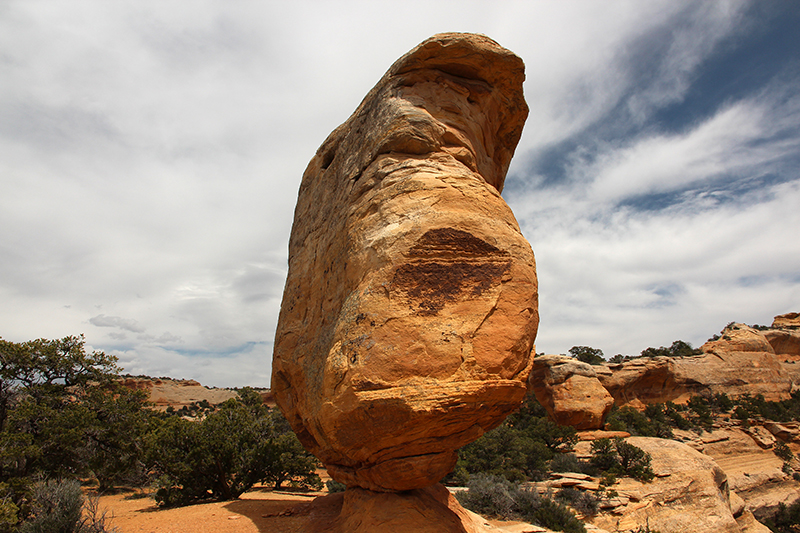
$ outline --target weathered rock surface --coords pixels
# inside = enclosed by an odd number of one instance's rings
[[[785,330],[775,329],[764,332],[766,338],[776,355],[781,356],[788,356],[792,360],[798,360],[800,357],[800,331],[796,330]]]
[[[558,355],[536,356],[529,380],[529,383],[539,402],[544,407],[555,422],[560,425],[568,425],[580,430],[601,429],[604,422],[614,403],[614,399],[602,385],[598,379],[593,366],[570,357]]]
[[[276,336],[272,384],[274,396],[304,446],[322,460],[336,481],[377,491],[408,490],[432,485],[453,467],[457,449],[500,423],[524,398],[538,321],[535,259],[500,191],[528,111],[522,93],[523,61],[487,37],[467,34],[441,34],[429,39],[398,60],[371,91],[349,119],[326,139],[309,165],[302,179],[289,248],[289,269]]]
[[[639,405],[666,401],[683,402],[694,394],[725,393],[732,397],[748,394],[752,395],[761,394],[770,402],[788,398],[800,373],[799,365],[785,364],[775,352],[770,342],[763,332],[742,324],[733,324],[725,329],[720,339],[707,342],[701,347],[702,355],[679,358],[660,357],[635,359],[624,363],[603,365],[597,369],[598,379],[614,398],[617,405]]]
[[[603,514],[593,520],[594,524],[611,531],[629,531],[648,524],[652,530],[675,532],[714,533],[740,533],[741,529],[734,518],[731,508],[727,476],[712,459],[681,443],[670,440],[642,437],[630,437],[627,441],[649,453],[656,477],[651,483],[641,483],[629,478],[622,478],[614,488],[624,498],[628,500],[625,506],[615,509],[616,515]]]
[[[773,321],[772,328],[800,328],[800,313],[796,312],[789,313],[775,316]]]
[[[746,510],[752,512],[758,519],[773,516],[781,503],[789,505],[800,499],[800,484],[782,471],[783,461],[775,455],[771,449],[765,449],[762,435],[770,433],[762,426],[753,426],[749,432],[735,427],[713,431],[713,435],[717,437],[714,441],[703,445],[701,449],[703,453],[711,457],[727,474],[730,488],[746,502]]]
[[[519,522],[491,523],[482,517],[462,507],[448,490],[439,484],[423,488],[400,493],[377,492],[359,489],[349,489],[344,492],[316,498],[313,502],[302,504],[296,507],[292,513],[307,516],[300,531],[311,533],[377,533],[383,532],[402,533],[406,532],[435,533],[531,533],[535,532],[550,533],[549,529]]]

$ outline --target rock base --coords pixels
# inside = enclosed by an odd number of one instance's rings
[[[426,488],[394,493],[376,492],[358,488],[349,489],[343,492],[317,498],[312,502],[296,507],[294,513],[308,516],[302,533],[378,533],[382,532],[401,533],[405,532],[426,533],[484,533],[498,530],[485,523],[481,517],[464,509],[443,485],[436,484]]]

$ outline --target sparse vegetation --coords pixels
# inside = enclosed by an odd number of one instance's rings
[[[780,503],[778,511],[775,516],[764,520],[764,524],[770,528],[774,533],[796,533],[800,528],[800,502],[797,502],[788,507],[784,503]]]
[[[529,395],[520,408],[509,416],[498,428],[488,432],[481,438],[463,447],[459,452],[459,458],[453,473],[445,479],[446,484],[465,485],[472,474],[480,473],[498,476],[514,482],[542,479],[548,468],[548,462],[562,452],[570,450],[577,440],[575,430],[570,427],[557,425],[548,418],[546,412],[533,395]]]
[[[645,482],[653,479],[654,473],[650,465],[650,455],[639,448],[619,438],[612,439],[604,438],[592,442],[592,457],[589,462],[597,468],[599,472],[610,473],[616,476],[626,476]]]
[[[463,506],[481,515],[505,519],[519,519],[557,531],[563,531],[569,533],[585,533],[585,527],[567,507],[548,498],[543,498],[534,490],[524,488],[503,478],[490,475],[478,474],[470,478],[467,491],[457,492],[456,497]]]
[[[156,500],[163,506],[183,505],[206,499],[228,500],[237,498],[258,482],[272,483],[276,489],[289,481],[294,487],[321,488],[322,484],[315,472],[319,462],[305,451],[279,411],[266,409],[256,391],[246,388],[239,391],[239,397],[225,402],[200,421],[191,421],[175,416],[167,418],[159,427],[149,434],[146,440],[146,463],[157,478]]]
[[[18,344],[0,339],[0,533],[47,531],[75,531],[100,533],[107,530],[103,517],[87,508],[76,529],[65,529],[59,524],[71,520],[84,501],[71,497],[77,479],[95,479],[99,493],[120,485],[141,486],[153,482],[162,496],[161,503],[179,504],[206,498],[231,499],[256,482],[272,483],[277,489],[288,483],[294,487],[322,487],[315,471],[318,462],[303,449],[281,414],[262,405],[260,394],[249,388],[239,389],[239,398],[215,407],[206,401],[195,402],[182,412],[160,413],[150,408],[145,391],[135,391],[121,386],[116,358],[101,352],[86,353],[82,336],[53,340],[41,339]]]
[[[681,340],[675,340],[669,348],[662,346],[658,348],[649,347],[642,351],[640,355],[642,357],[655,357],[659,356],[676,357],[683,357],[697,355],[702,353],[699,349],[695,349],[688,343]]]

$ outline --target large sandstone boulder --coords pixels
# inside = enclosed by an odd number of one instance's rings
[[[539,403],[544,406],[551,418],[559,425],[568,425],[580,430],[601,429],[614,403],[613,397],[600,383],[592,365],[582,362],[570,357],[558,355],[544,355],[534,358],[534,366],[529,379],[530,387],[534,392]]]
[[[535,259],[500,191],[528,111],[522,93],[523,61],[487,37],[467,34],[438,34],[399,59],[369,93],[350,118],[326,139],[304,173],[289,246],[289,269],[275,341],[272,385],[275,398],[304,446],[322,460],[335,480],[376,491],[408,490],[433,485],[455,464],[456,450],[499,424],[524,398],[538,322]]]

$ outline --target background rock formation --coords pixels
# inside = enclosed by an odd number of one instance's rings
[[[289,248],[289,269],[276,336],[272,384],[276,400],[305,447],[323,461],[334,478],[349,485],[380,491],[408,490],[433,485],[454,466],[457,449],[497,425],[524,398],[538,320],[534,255],[499,192],[528,112],[522,93],[523,61],[487,37],[467,34],[440,34],[429,39],[397,61],[370,92],[351,117],[327,138],[309,165],[302,179]]]
[[[701,355],[678,358],[663,357],[639,358],[619,364],[606,364],[595,367],[599,381],[614,398],[617,406],[630,405],[637,407],[650,403],[671,401],[684,402],[692,395],[722,393],[733,396],[762,394],[768,402],[787,399],[800,382],[800,369],[795,352],[800,353],[800,336],[792,328],[776,328],[761,330],[740,323],[732,323],[723,330],[720,338],[706,342],[701,348]]]
[[[614,404],[614,399],[600,383],[592,365],[578,361],[570,357],[558,355],[540,355],[535,358],[534,366],[529,379],[530,386],[540,404],[544,406],[551,418],[559,425],[569,425],[579,430],[602,429],[606,417]]]

